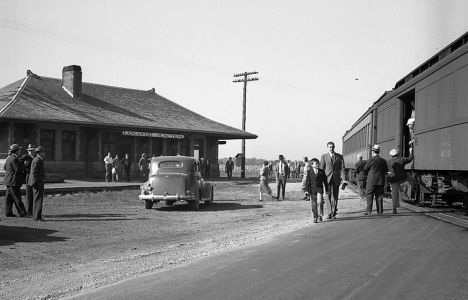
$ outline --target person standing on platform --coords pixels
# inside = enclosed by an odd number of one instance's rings
[[[6,160],[4,167],[5,171],[4,184],[6,186],[5,205],[5,217],[14,217],[12,208],[14,203],[16,209],[19,216],[22,217],[26,216],[26,211],[23,203],[21,197],[21,193],[20,188],[23,183],[24,179],[24,166],[19,160],[19,156],[21,153],[21,147],[17,144],[12,144],[9,148],[9,155]]]
[[[229,180],[233,179],[232,178],[232,172],[234,168],[234,162],[232,161],[232,157],[229,157],[229,158],[225,165],[225,171]]]
[[[347,184],[345,176],[345,166],[344,161],[342,155],[335,152],[335,144],[332,142],[328,142],[327,145],[329,152],[322,155],[320,162],[320,169],[324,170],[327,176],[328,184],[330,188],[330,192],[327,196],[326,202],[329,214],[328,213],[327,219],[335,218],[338,210],[337,206],[339,193],[340,184],[343,180],[343,184]]]
[[[34,202],[33,207],[33,219],[36,221],[44,221],[42,217],[42,211],[44,191],[44,180],[46,175],[45,173],[44,162],[46,151],[44,147],[38,146],[36,149],[36,156],[33,160],[31,166],[30,174],[28,180],[28,184],[32,187],[33,191]]]
[[[379,215],[383,215],[383,202],[385,181],[385,177],[387,173],[388,169],[386,160],[379,156],[380,150],[380,146],[375,144],[372,148],[372,156],[367,162],[364,168],[364,171],[367,172],[366,193],[367,206],[366,210],[365,215],[369,215],[372,213],[373,199],[375,197],[377,212]]]
[[[35,145],[31,144],[29,144],[27,149],[28,153],[28,154],[23,155],[20,159],[20,160],[23,164],[25,168],[25,179],[24,181],[26,185],[26,195],[25,204],[26,212],[26,216],[31,217],[32,217],[33,211],[33,192],[32,187],[28,184],[28,180],[33,159],[36,155],[35,150],[36,149]]]
[[[143,153],[139,161],[139,167],[141,179],[144,181],[148,180],[149,167],[149,163],[145,153]]]
[[[112,175],[113,159],[110,151],[107,155],[104,159],[105,167],[105,178],[106,182],[111,182],[112,180]]]
[[[131,163],[132,163],[129,157],[129,154],[125,154],[125,155],[122,161],[123,169],[125,174],[125,178],[128,183],[130,180],[130,175]]]
[[[113,167],[112,171],[113,181],[117,182],[121,180],[122,168],[122,164],[120,160],[118,155],[117,154],[113,160]]]
[[[400,185],[406,181],[407,181],[408,175],[405,170],[405,165],[411,162],[414,158],[412,148],[409,148],[410,153],[410,157],[400,157],[398,149],[392,149],[389,154],[392,156],[387,162],[389,177],[389,183],[391,184],[392,206],[392,210],[393,214],[397,214],[397,208],[400,207],[399,199]]]
[[[289,168],[287,163],[284,159],[284,155],[279,155],[279,161],[276,166],[275,169],[276,182],[277,186],[277,191],[276,198],[278,201],[281,194],[284,201],[285,197],[285,190],[287,178],[289,175]]]
[[[365,166],[367,162],[368,161],[361,159],[363,158],[362,154],[358,154],[357,157],[357,161],[355,164],[355,170],[354,168],[355,177],[357,181],[360,192],[361,197],[364,198],[365,196],[367,173],[363,171]]]

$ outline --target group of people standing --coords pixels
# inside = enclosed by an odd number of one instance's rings
[[[44,165],[44,161],[46,153],[46,149],[41,146],[36,147],[32,144],[29,144],[27,149],[28,153],[20,157],[22,148],[17,144],[11,144],[9,148],[8,156],[4,165],[5,173],[4,183],[6,187],[5,206],[5,217],[16,217],[13,213],[13,206],[14,204],[19,217],[32,217],[37,221],[43,221],[42,215],[42,211],[44,191],[44,182],[46,175]],[[26,205],[24,205],[21,195],[21,186],[26,183]]]
[[[123,178],[126,182],[130,181],[130,175],[131,161],[129,157],[129,154],[125,154],[121,160],[117,154],[113,158],[111,152],[108,152],[107,156],[104,158],[105,170],[105,176],[106,182],[113,182],[111,181],[118,182]]]
[[[397,215],[397,208],[400,207],[399,199],[400,185],[407,181],[407,174],[405,170],[405,165],[411,162],[414,158],[412,148],[409,148],[410,153],[410,157],[401,157],[398,149],[393,149],[388,153],[391,157],[388,161],[380,157],[380,146],[375,144],[372,148],[372,157],[367,161],[362,160],[362,155],[358,153],[355,169],[356,176],[361,193],[361,196],[365,196],[367,204],[365,215],[371,214],[374,200],[375,199],[377,213],[380,215],[383,214],[383,199],[385,191],[386,178],[391,187],[392,203],[392,213]]]
[[[344,188],[347,184],[345,176],[345,167],[343,157],[341,154],[335,152],[335,145],[332,141],[327,143],[328,152],[322,155],[320,159],[316,158],[312,158],[309,162],[308,158],[303,158],[305,163],[302,181],[302,189],[305,194],[305,200],[309,200],[311,204],[311,214],[315,223],[321,221],[325,218],[330,219],[336,218],[338,207],[338,200],[340,185]],[[276,196],[272,194],[268,184],[268,162],[265,161],[260,171],[260,201],[262,201],[262,193],[269,193],[274,199],[279,200],[280,194],[285,200],[285,194],[286,182],[290,172],[290,168],[283,155],[279,155],[279,162],[275,165],[274,170],[277,187],[277,192]],[[326,203],[328,215],[324,216],[324,201]]]

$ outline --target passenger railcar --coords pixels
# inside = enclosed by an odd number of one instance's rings
[[[365,159],[370,156],[370,148],[375,142],[381,146],[381,156],[388,160],[390,150],[397,147],[404,156],[409,156],[409,149],[413,146],[414,162],[406,167],[410,176],[404,196],[421,203],[430,199],[440,199],[450,202],[463,200],[467,207],[468,182],[468,33],[465,34],[439,52],[396,83],[393,89],[384,93],[353,125],[343,136],[343,153],[348,174],[352,173],[357,154],[362,153]],[[407,122],[413,115],[415,119],[414,132],[414,142],[410,144],[411,138]]]

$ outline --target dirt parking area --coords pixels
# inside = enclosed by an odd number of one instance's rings
[[[201,205],[199,211],[192,211],[182,202],[169,208],[160,203],[148,211],[137,197],[139,191],[108,192],[45,197],[43,212],[46,222],[36,222],[31,219],[0,217],[0,299],[52,299],[171,267],[248,244],[264,242],[279,235],[307,226],[314,226],[318,231],[321,224],[312,224],[310,216],[309,202],[302,200],[299,183],[288,183],[286,201],[273,201],[265,196],[263,202],[258,201],[258,183],[246,181],[214,182],[215,201],[213,205]],[[363,209],[364,203],[349,188],[341,192],[339,210],[340,214]],[[1,199],[0,209],[3,213],[4,200]],[[275,183],[269,183],[273,189]]]

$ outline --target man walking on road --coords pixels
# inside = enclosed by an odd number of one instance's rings
[[[324,170],[327,177],[328,183],[330,190],[325,200],[329,213],[326,219],[336,218],[339,189],[341,182],[346,183],[345,174],[345,167],[343,157],[342,155],[335,152],[335,144],[332,142],[328,142],[327,145],[329,152],[322,155],[320,162],[320,169]]]
[[[383,201],[385,181],[385,176],[387,173],[388,169],[386,160],[379,156],[380,150],[380,145],[374,145],[372,149],[372,156],[367,162],[363,170],[368,173],[366,185],[366,194],[367,206],[365,215],[371,215],[373,203],[373,199],[375,196],[377,212],[379,215],[383,214]]]

